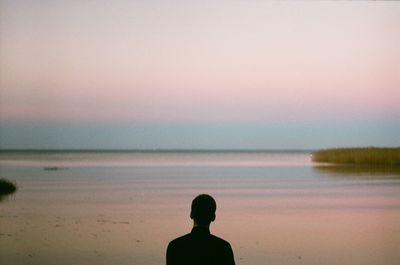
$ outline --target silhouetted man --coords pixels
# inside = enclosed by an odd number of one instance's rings
[[[187,234],[172,241],[168,245],[166,257],[167,261],[167,265],[235,265],[232,248],[228,242],[211,234],[209,228],[211,222],[215,220],[216,202],[210,195],[202,194],[196,197],[192,202],[190,216],[194,223],[191,233]]]

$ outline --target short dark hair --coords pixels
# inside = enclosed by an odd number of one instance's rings
[[[197,224],[202,225],[208,225],[213,221],[215,220],[216,204],[215,200],[209,195],[207,194],[201,194],[199,195],[193,199],[191,206],[191,214],[190,216]]]

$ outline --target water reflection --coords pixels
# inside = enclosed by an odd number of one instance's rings
[[[400,171],[371,169],[365,170],[355,167],[328,167],[318,164],[311,166],[308,153],[300,154],[215,154],[153,154],[125,156],[107,154],[107,159],[102,155],[93,157],[79,153],[75,156],[71,154],[63,160],[45,160],[32,164],[37,155],[24,155],[24,159],[15,159],[15,165],[0,163],[1,175],[17,182],[19,187],[14,201],[13,196],[5,198],[6,202],[0,204],[0,259],[3,263],[19,265],[30,264],[96,264],[100,265],[117,264],[165,264],[165,250],[169,241],[192,227],[187,213],[193,195],[206,192],[214,195],[219,202],[218,217],[212,229],[213,233],[229,240],[241,265],[275,264],[288,265],[300,264],[315,265],[363,265],[367,264],[398,265],[400,240]],[[68,166],[68,170],[58,170],[63,166]],[[72,165],[71,161],[83,161]]]
[[[324,165],[314,164],[313,169],[319,173],[328,174],[332,176],[350,176],[353,178],[361,178],[363,179],[368,178],[391,179],[400,179],[400,167],[377,166],[375,165]]]
[[[9,196],[13,196],[10,194],[1,194],[0,192],[0,203],[1,203],[5,200],[9,198]]]

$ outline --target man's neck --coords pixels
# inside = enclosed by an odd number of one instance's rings
[[[205,228],[209,229],[210,225],[211,224],[205,225],[197,224],[195,221],[193,224],[193,228],[197,227],[201,228]]]

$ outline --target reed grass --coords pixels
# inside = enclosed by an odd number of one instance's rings
[[[396,167],[400,166],[400,147],[392,148],[364,147],[366,148],[342,148],[326,149],[315,151],[312,155],[312,160],[315,162],[319,162],[339,164],[347,164],[370,165]]]
[[[2,195],[6,195],[14,193],[17,189],[17,185],[14,183],[4,178],[0,178],[0,196]]]

